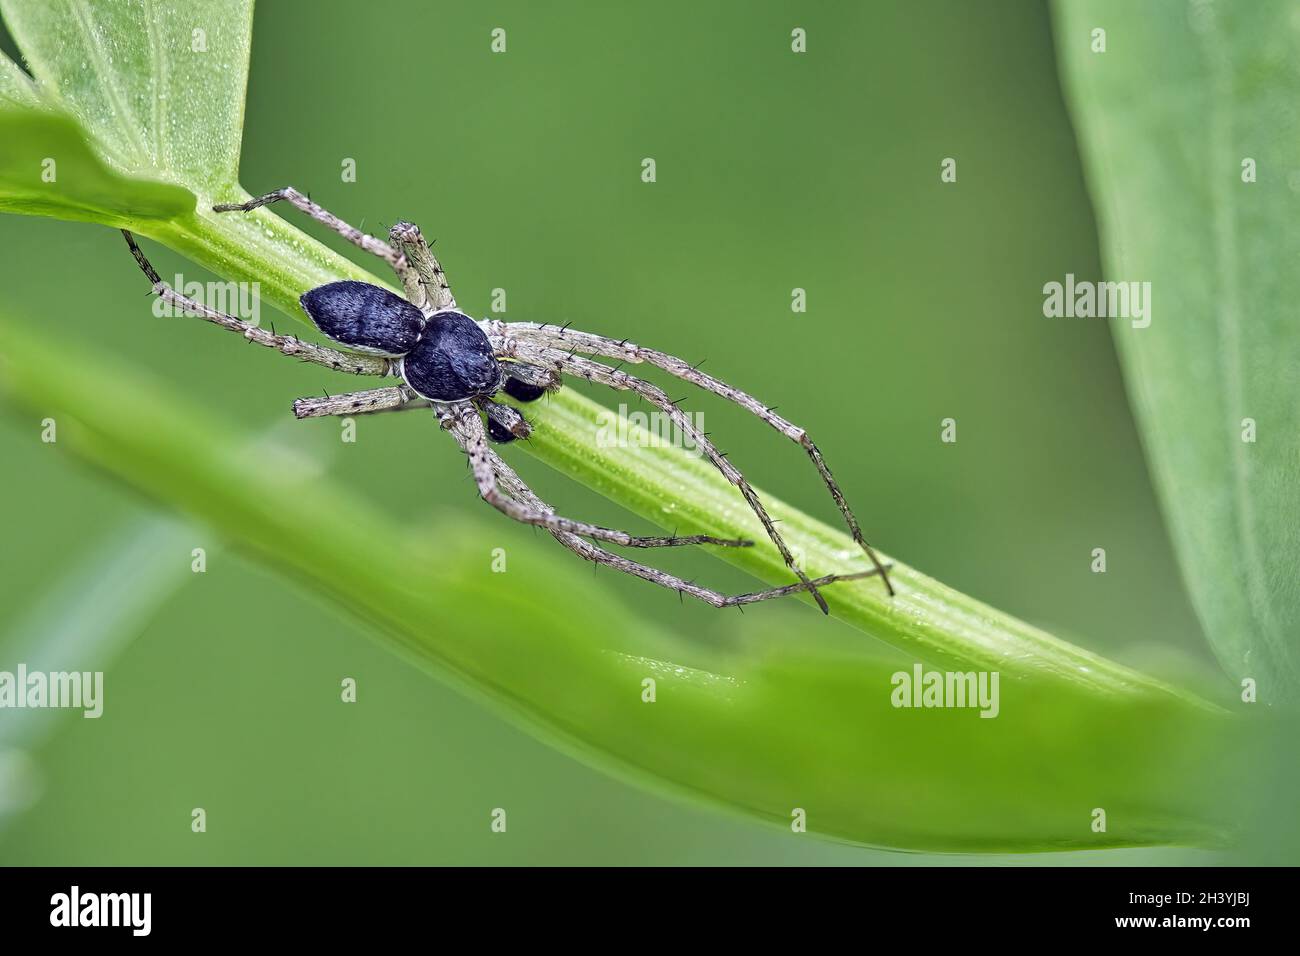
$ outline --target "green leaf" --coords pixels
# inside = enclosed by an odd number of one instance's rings
[[[763,652],[710,660],[629,614],[575,561],[546,560],[554,544],[523,539],[512,545],[512,559],[535,570],[504,587],[487,565],[478,521],[409,530],[323,477],[302,483],[295,463],[276,447],[246,456],[237,430],[185,396],[146,378],[141,371],[0,320],[0,403],[29,425],[47,415],[59,422],[56,452],[72,452],[144,492],[217,528],[237,548],[297,579],[350,612],[394,650],[507,714],[531,732],[573,755],[640,784],[689,796],[788,829],[796,807],[806,812],[808,830],[845,840],[914,849],[1015,852],[1142,845],[1218,843],[1238,811],[1229,791],[1248,757],[1240,722],[1179,695],[1139,689],[1110,693],[1057,675],[1003,676],[996,720],[967,709],[913,711],[892,706],[895,661],[860,655],[812,656],[790,640],[769,643]],[[1108,814],[1105,832],[1094,832],[1092,812],[1099,806]],[[646,678],[657,681],[655,703],[642,700]],[[555,601],[553,595],[577,593],[583,601]],[[472,632],[447,622],[473,621]]]
[[[1293,2],[1199,3],[1105,1],[1056,3],[1057,43],[1100,225],[1107,279],[1152,283],[1151,325],[1145,329],[1118,322],[1112,326],[1152,472],[1191,596],[1211,644],[1230,675],[1257,679],[1261,701],[1300,700],[1300,451],[1297,442],[1296,304],[1300,299],[1300,231],[1295,224],[1300,185],[1295,158],[1300,152],[1300,32]],[[1106,52],[1091,52],[1091,30],[1106,29]],[[1257,440],[1243,441],[1249,418]],[[1249,159],[1258,181],[1245,182]]]
[[[263,208],[246,215],[218,215],[210,210],[215,202],[248,199],[237,180],[253,4],[244,0],[180,0],[164,3],[151,0],[0,0],[0,8],[37,82],[36,86],[11,62],[0,55],[0,210],[100,222],[159,239],[220,275],[259,284],[261,294],[300,314],[295,300],[304,289],[343,277],[364,278],[364,271]],[[54,158],[57,178],[51,184],[41,180],[42,162]]]
[[[0,51],[0,108],[34,108],[40,106],[40,99],[35,86],[27,75]]]
[[[237,183],[252,15],[252,0],[96,0],[0,0],[0,10],[34,77],[46,95],[95,134],[99,146],[123,171],[185,184],[204,197],[213,195]]]
[[[503,590],[482,571],[476,525],[445,528],[436,541],[412,538],[371,507],[324,481],[299,482],[293,461],[243,456],[227,424],[107,359],[48,344],[2,325],[0,390],[10,406],[59,416],[60,443],[150,495],[220,527],[239,547],[315,588],[381,633],[390,646],[512,714],[530,730],[595,763],[787,826],[794,806],[807,810],[809,829],[850,840],[916,848],[1025,850],[1207,841],[1221,835],[1229,804],[1205,774],[1231,782],[1221,763],[1238,752],[1236,724],[1195,696],[1067,644],[898,565],[899,597],[890,601],[873,581],[827,591],[839,617],[931,664],[1002,672],[1001,716],[984,721],[968,710],[911,715],[889,705],[893,664],[867,657],[807,658],[794,645],[696,668],[681,666],[682,646],[631,618],[573,562],[549,561],[529,585]],[[133,179],[158,176],[189,188],[199,204],[168,216],[130,201],[103,214],[105,223],[135,218],[136,228],[229,278],[260,282],[262,299],[304,322],[297,296],[324,281],[368,274],[263,208],[247,216],[212,214],[210,202],[247,196],[233,181],[248,43],[247,5],[189,2],[160,11],[144,3],[0,0],[8,21],[45,93],[82,123],[86,143]],[[752,518],[722,477],[679,448],[600,448],[594,436],[601,408],[568,388],[535,414],[533,453],[662,526],[759,539]],[[788,537],[811,572],[840,571],[863,560],[844,534],[772,500]],[[214,62],[175,59],[188,25],[206,29],[209,53],[222,51],[225,78],[201,73]],[[788,583],[789,575],[769,546],[724,555],[769,582]],[[190,82],[205,98],[175,109],[177,69],[200,69]],[[477,625],[473,640],[431,623],[473,615]],[[1111,817],[1106,833],[1093,833],[1087,809],[1101,805]],[[660,680],[656,706],[641,702],[641,680]],[[551,595],[582,591],[581,607],[556,604]]]
[[[0,191],[0,211],[51,216],[123,226],[133,225],[142,219],[166,219],[187,213],[194,208],[195,196],[182,186],[119,174],[100,161],[73,120],[56,112],[0,108]]]

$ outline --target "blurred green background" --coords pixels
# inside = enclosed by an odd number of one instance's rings
[[[484,316],[496,287],[507,290],[507,318],[572,323],[676,352],[772,402],[816,436],[874,542],[942,581],[1081,644],[1158,673],[1213,666],[1173,564],[1104,321],[1044,319],[1041,286],[1052,279],[1100,277],[1096,232],[1058,82],[1048,12],[1040,3],[547,3],[329,3],[259,5],[256,15],[241,181],[254,193],[291,183],[368,229],[409,217],[433,237],[462,307]],[[39,422],[0,419],[6,469],[0,584],[0,667],[11,668],[88,589],[68,573],[84,566],[91,580],[114,567],[139,590],[161,589],[162,609],[131,625],[106,669],[106,714],[95,722],[64,712],[38,731],[0,728],[11,783],[0,799],[0,863],[239,863],[916,863],[934,858],[837,846],[639,791],[552,751],[365,640],[364,628],[265,570],[221,551],[213,532],[157,525],[144,501],[39,442]],[[297,447],[394,514],[431,525],[441,513],[474,521],[487,553],[533,535],[480,505],[453,444],[421,413],[360,420],[356,444],[340,443],[337,421],[289,423],[288,402],[340,382],[192,322],[160,322],[118,235],[104,227],[0,216],[5,310],[145,365],[259,436]],[[863,635],[794,603],[725,615],[604,572],[590,586],[616,591],[628,608],[696,642],[863,642]],[[833,507],[801,452],[725,404],[692,395],[713,435],[758,484],[812,514],[834,519]],[[511,449],[508,458],[567,514],[626,525],[621,511]],[[670,555],[665,564],[735,590],[753,582],[705,555]],[[1169,849],[1031,858],[1023,862],[1177,862],[1199,855]],[[122,571],[121,542],[152,532],[176,551]],[[163,277],[209,278],[177,256],[150,245]],[[190,549],[209,547],[208,573],[189,574]],[[359,703],[339,704],[341,677],[358,679]],[[508,808],[508,834],[489,832],[491,808]],[[208,833],[190,833],[189,809],[207,809]],[[1089,572],[1092,548],[1107,548],[1108,573]],[[939,442],[943,418],[958,420],[958,443]],[[792,28],[807,30],[808,53],[790,52]],[[944,157],[957,159],[958,182],[939,182]],[[42,596],[63,581],[69,593],[41,612]],[[507,53],[489,52],[494,27],[507,30]],[[791,313],[793,288],[807,289],[808,312]],[[656,159],[657,183],[641,182],[642,158]],[[472,636],[473,619],[434,622]],[[356,160],[356,183],[340,180],[346,158]],[[109,615],[109,595],[81,613]]]

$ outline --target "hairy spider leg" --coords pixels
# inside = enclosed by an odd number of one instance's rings
[[[406,274],[412,271],[402,253],[389,244],[354,227],[327,210],[293,187],[287,186],[241,203],[215,204],[212,211],[220,213],[241,211],[245,212],[280,201],[286,201],[302,212],[343,237],[360,248],[386,261],[406,286]]]
[[[877,575],[876,569],[845,575],[827,575],[811,581],[736,595],[727,595],[615,554],[572,533],[555,528],[548,528],[553,537],[562,545],[585,560],[614,569],[684,595],[688,595],[716,608],[737,607],[794,594],[843,581],[856,580]],[[553,513],[553,509],[535,494],[513,469],[488,446],[480,441],[478,447],[478,455],[487,461],[500,487],[518,503],[538,513]],[[475,432],[471,423],[458,419],[449,423],[449,429],[467,455],[473,460],[471,449],[475,444]]]
[[[359,375],[387,376],[393,371],[393,365],[388,358],[340,351],[301,340],[293,336],[279,335],[231,315],[211,309],[177,292],[163,282],[136,242],[133,235],[127,230],[121,230],[137,263],[152,283],[154,293],[167,302],[223,328],[241,334],[247,341],[278,350],[284,354],[338,371]]]
[[[884,565],[872,546],[866,541],[856,517],[818,447],[813,443],[806,430],[790,422],[747,393],[703,372],[678,357],[631,343],[567,328],[528,323],[491,320],[482,324],[491,336],[532,342],[566,351],[575,350],[582,353],[617,359],[631,363],[645,362],[738,405],[802,447],[816,467],[855,541],[878,569],[888,593],[892,596],[895,592]]]
[[[293,405],[295,417],[302,418],[352,414],[367,414],[429,407],[430,401],[419,397],[407,385],[386,387],[331,396],[299,398]],[[551,370],[516,362],[506,362],[502,365],[507,371],[507,377],[503,390],[518,401],[532,401],[560,386],[560,376]],[[519,415],[512,407],[493,402],[485,402],[484,411],[518,438],[528,437],[517,433],[511,415]]]
[[[823,612],[829,614],[829,609],[816,587],[797,563],[757,494],[739,469],[720,453],[706,435],[697,428],[692,420],[657,386],[616,369],[574,354],[519,340],[490,334],[489,338],[502,354],[513,355],[531,363],[551,367],[620,390],[632,390],[662,410],[683,433],[688,436],[725,478],[738,489],[751,510],[756,515],[787,566],[807,588]]]
[[[410,267],[409,275],[402,278],[409,299],[429,315],[437,312],[457,309],[457,305],[444,272],[429,243],[425,240],[419,227],[411,222],[399,221],[389,229],[389,238],[391,243],[402,252]]]
[[[296,419],[319,417],[377,413],[429,407],[430,403],[419,397],[406,385],[375,388],[332,396],[316,396],[300,398],[294,401],[292,408]]]
[[[626,532],[589,524],[531,508],[502,493],[497,486],[491,462],[487,454],[487,435],[479,413],[468,401],[463,403],[435,404],[435,410],[444,428],[466,438],[465,448],[481,497],[488,503],[517,522],[589,537],[627,547],[652,548],[708,544],[727,547],[752,547],[753,541],[721,538],[708,535],[670,536],[633,536]]]

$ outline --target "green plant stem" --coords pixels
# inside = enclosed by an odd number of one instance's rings
[[[625,426],[629,441],[601,442],[599,432],[614,420],[612,412],[570,389],[563,389],[548,401],[527,407],[535,435],[523,448],[557,469],[665,529],[754,539],[759,545],[748,549],[718,549],[715,554],[770,584],[788,584],[792,577],[739,495],[707,461]],[[1009,678],[1047,677],[1107,694],[1158,692],[1194,699],[1190,694],[1047,634],[895,561],[892,576],[899,594],[891,600],[872,579],[825,588],[824,594],[834,616],[934,666],[998,670]],[[324,247],[265,209],[250,214],[196,214],[160,228],[143,224],[148,233],[218,273],[234,279],[260,282],[262,297],[293,318],[306,321],[296,301],[302,291],[342,276],[384,282]],[[789,542],[803,555],[805,568],[812,576],[868,568],[867,560],[847,535],[769,496],[763,495]]]
[[[305,319],[297,298],[308,289],[345,277],[384,284],[385,282],[311,238],[290,223],[264,208],[248,213],[215,213],[206,208],[214,202],[242,202],[252,197],[242,190],[232,190],[228,195],[200,200],[200,210],[171,221],[137,223],[135,230],[158,241],[226,278],[258,284],[260,297],[299,321]]]

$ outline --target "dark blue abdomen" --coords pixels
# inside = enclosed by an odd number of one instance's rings
[[[394,356],[405,354],[415,345],[424,326],[424,316],[415,306],[390,291],[364,282],[346,280],[322,285],[300,296],[300,304],[313,322],[326,336],[355,350]]]

